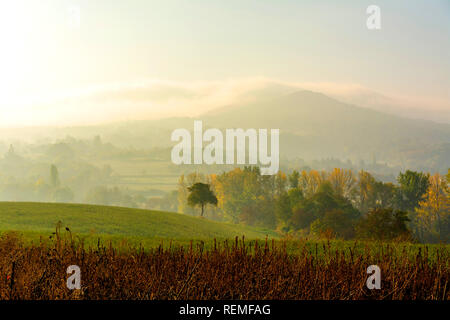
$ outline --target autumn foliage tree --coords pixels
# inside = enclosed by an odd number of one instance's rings
[[[438,240],[436,241],[448,240],[448,232],[444,232],[447,227],[447,221],[449,220],[450,210],[450,206],[448,185],[446,179],[437,173],[429,178],[429,186],[426,193],[416,209],[417,216],[416,217],[420,230],[420,236],[429,241]]]

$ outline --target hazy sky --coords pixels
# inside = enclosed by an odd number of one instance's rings
[[[348,1],[226,0],[183,0],[178,1],[122,0],[15,0],[0,2],[0,126],[77,123],[121,118],[126,113],[129,118],[138,118],[147,114],[153,116],[179,113],[185,114],[232,101],[233,94],[242,92],[266,79],[298,84],[306,83],[331,88],[362,88],[387,95],[407,98],[417,106],[431,109],[450,109],[450,0],[360,0]],[[373,3],[381,8],[381,30],[367,30],[366,25],[366,8]],[[121,92],[115,102],[113,96]],[[88,118],[90,112],[97,116]]]

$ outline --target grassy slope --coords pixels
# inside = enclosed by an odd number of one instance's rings
[[[195,239],[228,238],[245,235],[246,238],[257,239],[263,239],[267,235],[272,238],[277,236],[273,231],[217,222],[175,213],[116,207],[75,204],[45,203],[0,202],[0,232],[12,230],[32,234],[50,235],[55,229],[57,222],[61,221],[63,227],[69,227],[74,234],[93,234],[103,236],[139,238]]]
[[[0,202],[0,234],[6,231],[18,231],[23,235],[26,242],[39,242],[41,237],[48,240],[58,221],[62,221],[62,227],[69,226],[73,233],[84,239],[85,244],[89,246],[96,246],[99,239],[103,244],[111,242],[117,248],[142,245],[146,248],[156,247],[162,244],[165,247],[178,245],[189,246],[192,239],[195,246],[203,239],[207,249],[213,246],[213,238],[219,239],[231,239],[237,236],[245,235],[246,239],[265,239],[267,234],[271,240],[280,238],[273,231],[210,221],[203,219],[175,213],[115,207],[74,204],[40,203],[6,202]],[[334,240],[330,242],[324,241],[292,239],[283,243],[276,241],[276,246],[285,245],[288,252],[293,253],[299,253],[306,249],[309,253],[317,253],[319,257],[324,256],[325,252],[334,252],[338,250],[343,250],[350,255],[350,249],[354,252],[363,252],[368,248],[374,252],[386,251],[386,246],[390,246],[391,250],[401,254],[405,249],[410,257],[415,257],[419,251],[425,252],[425,246],[430,250],[429,260],[434,260],[436,250],[444,250],[448,252],[450,245],[426,245],[407,243],[387,243]],[[62,237],[68,237],[68,233],[63,230]]]

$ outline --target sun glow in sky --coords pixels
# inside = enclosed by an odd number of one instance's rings
[[[249,87],[249,79],[274,79],[288,83],[335,84],[334,91],[346,86],[364,88],[390,96],[403,96],[416,103],[412,106],[432,110],[450,108],[450,2],[446,0],[420,1],[375,1],[381,8],[382,30],[370,31],[366,28],[366,8],[374,1],[316,1],[230,0],[224,1],[170,0],[164,1],[122,0],[15,0],[0,2],[0,126],[83,123],[90,121],[99,122],[124,118],[124,111],[129,118],[189,114],[232,101],[232,95]],[[142,90],[150,92],[150,98],[142,99]],[[113,101],[118,91],[122,92],[118,101]],[[111,97],[99,99],[98,94]]]

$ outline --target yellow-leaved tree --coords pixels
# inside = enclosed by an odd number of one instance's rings
[[[328,180],[336,193],[336,194],[344,197],[350,200],[352,200],[356,192],[356,179],[351,169],[347,169],[335,168],[329,173]]]
[[[423,240],[429,240],[448,241],[448,232],[444,230],[444,222],[448,221],[450,213],[450,201],[448,183],[442,175],[437,173],[429,177],[430,184],[427,191],[423,199],[419,203],[419,207],[416,208],[417,216],[417,222],[419,226]]]

